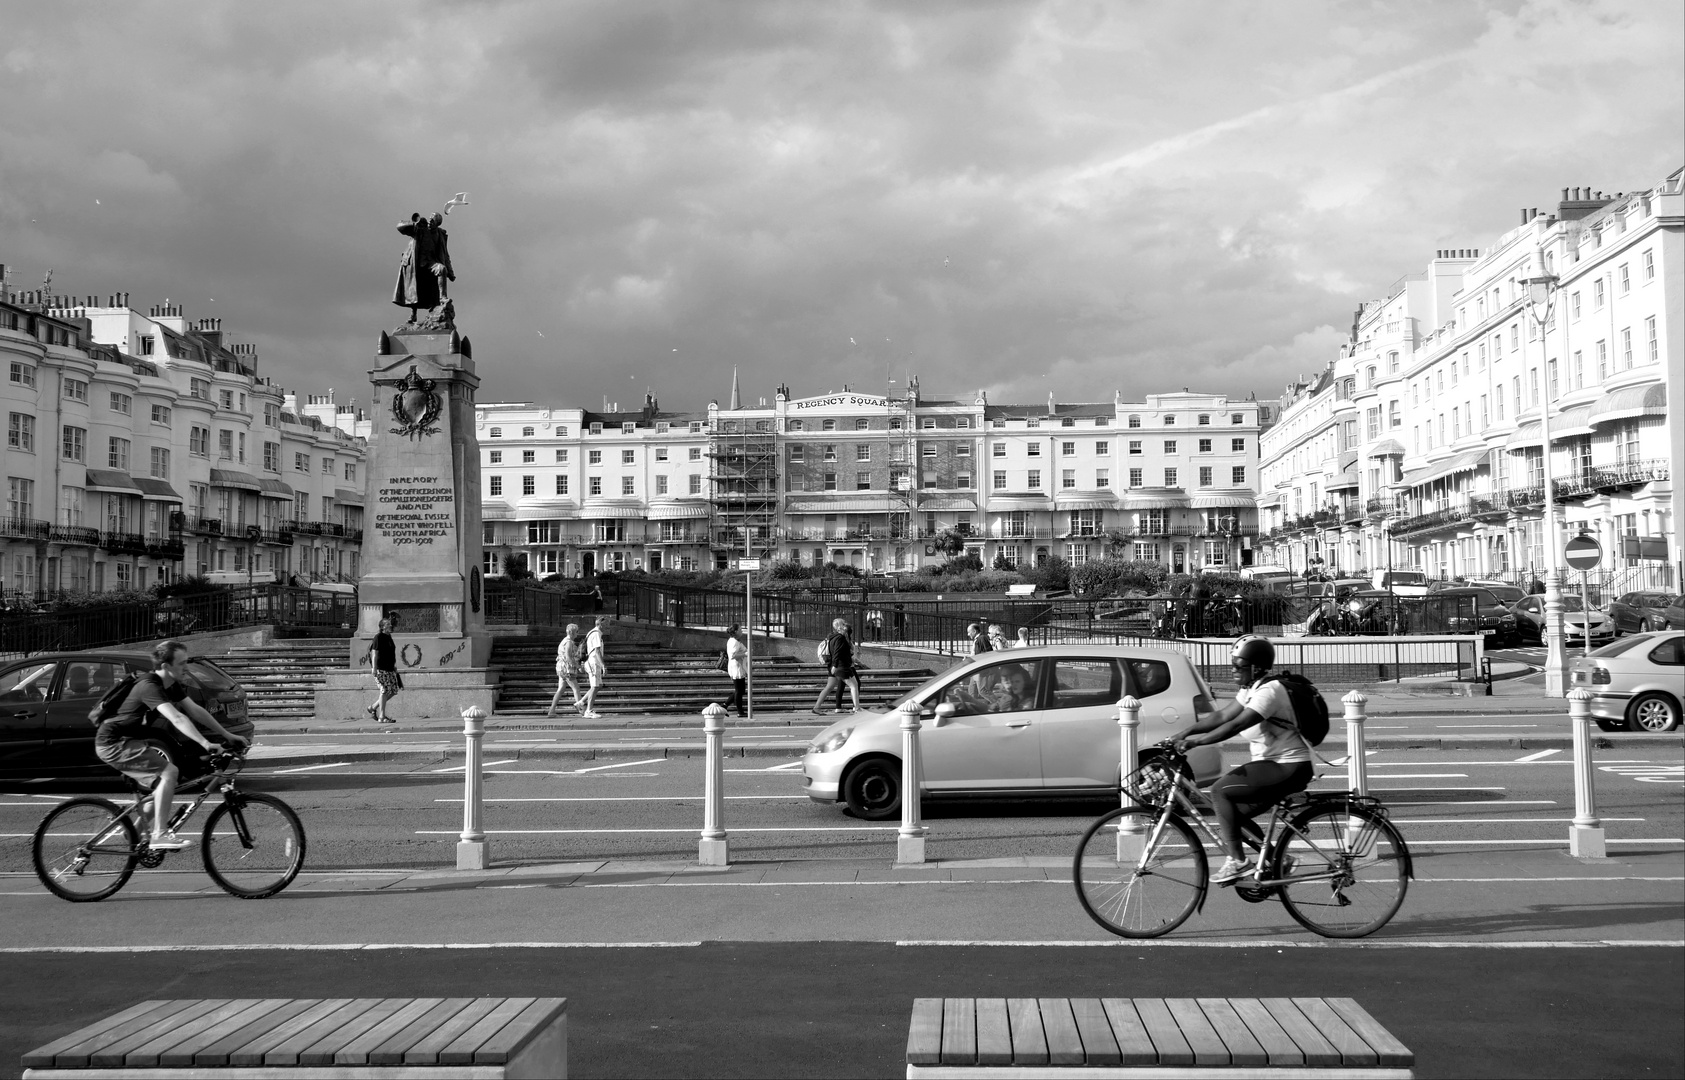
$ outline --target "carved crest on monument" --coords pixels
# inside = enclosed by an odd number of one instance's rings
[[[437,434],[439,429],[434,424],[441,412],[441,401],[435,389],[435,380],[419,377],[416,367],[412,365],[407,375],[393,384],[392,413],[399,426],[390,429],[391,433],[414,439]]]

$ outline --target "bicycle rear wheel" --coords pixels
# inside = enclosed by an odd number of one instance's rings
[[[117,892],[130,878],[137,863],[138,832],[120,807],[105,799],[88,797],[69,800],[54,808],[39,824],[32,839],[32,861],[39,879],[54,894],[70,902],[89,902],[101,900]]]
[[[1079,842],[1073,865],[1073,879],[1082,908],[1107,931],[1128,938],[1150,938],[1165,935],[1183,923],[1201,904],[1208,885],[1207,862],[1203,847],[1189,826],[1178,817],[1149,807],[1131,806],[1112,811],[1091,824]]]
[[[234,794],[212,811],[203,832],[202,851],[206,873],[223,889],[236,897],[253,899],[273,896],[293,881],[302,867],[306,848],[303,828],[295,812],[281,800],[268,794]]]
[[[1367,809],[1334,804],[1309,806],[1290,821],[1271,854],[1272,877],[1286,879],[1277,887],[1283,904],[1294,921],[1320,935],[1333,938],[1360,938],[1384,927],[1400,907],[1407,891],[1410,862],[1406,845],[1395,827],[1385,818]]]

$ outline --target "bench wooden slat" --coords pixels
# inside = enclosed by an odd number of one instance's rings
[[[1180,1027],[1166,1006],[1164,999],[1152,998],[1136,998],[1131,1000],[1157,1051],[1159,1065],[1192,1065],[1196,1062],[1194,1052],[1182,1034]]]
[[[1414,1066],[1414,1054],[1377,1021],[1358,1003],[1352,998],[1326,998],[1325,1003],[1336,1012],[1347,1025],[1376,1051],[1381,1066]]]
[[[186,1008],[159,1019],[152,1024],[145,1024],[123,1036],[93,1050],[88,1057],[88,1065],[98,1067],[116,1067],[123,1066],[129,1053],[138,1048],[226,1003],[226,999],[212,999],[204,1001],[189,1000]]]
[[[1225,998],[1197,998],[1196,1002],[1228,1050],[1231,1064],[1235,1066],[1263,1066],[1269,1063],[1268,1057],[1260,1043],[1249,1030],[1245,1022]]]
[[[531,997],[503,998],[478,1022],[439,1052],[439,1064],[473,1064],[475,1051],[537,999]]]
[[[313,1022],[301,1028],[263,1054],[262,1063],[267,1066],[297,1067],[301,1064],[300,1057],[304,1052],[353,1021],[378,1003],[379,999],[346,999],[339,1007],[325,1012]]]
[[[370,1055],[376,1047],[382,1045],[395,1034],[407,1028],[417,1019],[442,1003],[443,998],[418,998],[414,999],[401,999],[397,1009],[335,1050],[332,1063],[338,1065],[370,1065]]]
[[[976,1061],[977,1045],[974,1006],[974,999],[944,998],[943,1003],[941,1049],[940,1063],[944,1065],[974,1065]]]
[[[546,1029],[556,1016],[565,1011],[566,998],[542,997],[537,999],[476,1050],[474,1060],[475,1065],[505,1065],[524,1047]]]
[[[1011,1032],[1013,1063],[1019,1065],[1048,1065],[1048,1045],[1038,1001],[1032,998],[1011,998],[1006,1001]]]
[[[145,1024],[149,1015],[159,1014],[168,1009],[183,1007],[185,1003],[151,998],[93,1024],[70,1033],[23,1055],[21,1062],[23,1068],[50,1068],[63,1063],[75,1067],[86,1063],[82,1053],[91,1042],[111,1035],[116,1029],[130,1023]],[[60,1055],[65,1055],[66,1061],[59,1062]]]
[[[1208,1020],[1195,999],[1185,998],[1165,998],[1165,1004],[1193,1052],[1195,1065],[1230,1065],[1229,1050]]]
[[[224,1034],[200,1048],[195,1054],[192,1064],[199,1067],[227,1066],[232,1052],[262,1036],[311,1006],[310,1000],[286,999],[266,999],[257,1006],[242,1015],[238,1025],[227,1025]],[[212,1033],[207,1032],[205,1037],[210,1038]]]
[[[437,999],[437,1004],[399,1030],[394,1031],[380,1044],[369,1051],[367,1062],[371,1065],[403,1064],[405,1053],[452,1016],[468,1006],[475,999],[469,998]]]
[[[976,1002],[976,1023],[977,1051],[976,1060],[978,1065],[1009,1065],[1014,1062],[1011,1032],[1006,1001],[1001,998],[978,998]]]
[[[299,1065],[304,1066],[323,1066],[335,1064],[335,1056],[340,1049],[364,1034],[400,1009],[409,998],[386,998],[382,999],[358,999],[358,1005],[367,1000],[373,1002],[355,1017],[320,1038],[313,1044],[299,1051]]]
[[[499,998],[477,998],[455,1016],[418,1042],[404,1054],[403,1064],[438,1064],[440,1052],[462,1034],[474,1026],[498,1004]]]
[[[1105,998],[1100,1001],[1110,1023],[1111,1031],[1120,1051],[1120,1064],[1127,1066],[1153,1065],[1159,1063],[1159,1055],[1145,1026],[1131,1001],[1124,998]]]
[[[1311,997],[1292,998],[1293,1003],[1318,1029],[1322,1034],[1341,1054],[1343,1065],[1376,1065],[1379,1057],[1368,1044],[1338,1017],[1323,999]]]
[[[1342,1058],[1338,1049],[1324,1037],[1318,1028],[1288,998],[1264,998],[1259,1001],[1301,1050],[1307,1066],[1328,1066],[1342,1064]]]
[[[286,1009],[290,1014],[274,1026],[255,1036],[228,1052],[226,1064],[231,1067],[255,1067],[264,1065],[264,1056],[272,1049],[323,1018],[337,1008],[348,1003],[353,999],[328,999],[314,1002],[307,1000],[302,1001],[304,1008],[296,1011]]]
[[[907,1065],[942,1065],[942,998],[913,998],[913,1022],[907,1029]]]
[[[1049,1065],[1081,1065],[1086,1062],[1082,1043],[1068,999],[1060,998],[1040,998],[1038,1002],[1047,1042]]]
[[[1121,1053],[1105,1011],[1098,998],[1074,998],[1069,1000],[1073,1016],[1083,1046],[1086,1064],[1090,1066],[1115,1065],[1121,1063]]]
[[[1265,1051],[1269,1065],[1284,1066],[1305,1066],[1305,1054],[1257,998],[1234,998],[1227,1001]]]
[[[130,1052],[124,1059],[127,1067],[144,1068],[160,1067],[167,1064],[190,1064],[197,1049],[211,1041],[205,1037],[207,1032],[220,1028],[225,1021],[242,1013],[259,1003],[262,999],[231,999],[221,1006]],[[165,1061],[166,1055],[170,1055],[173,1061]]]

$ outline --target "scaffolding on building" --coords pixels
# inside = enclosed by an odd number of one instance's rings
[[[711,498],[709,537],[717,561],[732,554],[755,557],[775,551],[778,540],[779,506],[779,451],[771,420],[747,420],[739,418],[720,421],[709,442]]]

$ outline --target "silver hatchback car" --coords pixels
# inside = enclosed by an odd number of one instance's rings
[[[895,708],[908,700],[919,703],[925,721],[920,732],[925,798],[1013,795],[1058,796],[1118,792],[1120,740],[1117,703],[1127,693],[1142,701],[1140,746],[1162,740],[1214,709],[1210,688],[1185,655],[1168,649],[1090,644],[1066,644],[981,654],[940,674],[881,711],[863,712],[837,721],[819,733],[807,749],[802,764],[806,792],[815,802],[844,802],[853,815],[869,820],[893,819],[901,813],[901,734]],[[1223,771],[1220,747],[1194,747],[1189,756],[1200,782],[1209,782]]]

